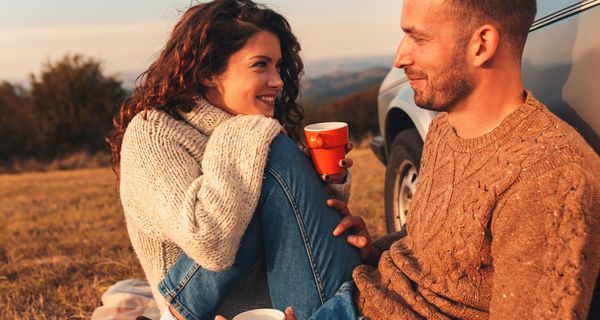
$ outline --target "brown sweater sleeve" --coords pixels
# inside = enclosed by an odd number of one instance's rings
[[[537,176],[523,179],[515,184],[498,204],[494,214],[491,227],[492,239],[492,252],[494,273],[490,306],[490,319],[586,319],[600,264],[600,240],[597,232],[599,225],[599,189],[597,177],[576,165],[566,165]]]

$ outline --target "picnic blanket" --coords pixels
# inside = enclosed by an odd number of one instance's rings
[[[91,320],[129,320],[134,319],[139,316],[144,316],[153,319],[160,319],[160,314],[159,309],[152,295],[149,283],[144,279],[130,279],[120,281],[110,287],[101,297],[102,305],[93,311]]]
[[[146,279],[130,279],[120,281],[111,286],[101,297],[102,305],[93,312],[91,320],[111,320],[134,319],[139,316],[143,316],[153,319],[160,319],[160,311],[152,295],[150,285]],[[262,253],[245,276],[224,300],[217,313],[231,319],[236,315],[245,311],[262,308],[272,308],[268,285],[266,269]]]

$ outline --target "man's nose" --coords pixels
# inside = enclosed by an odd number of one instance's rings
[[[397,68],[404,68],[413,64],[414,63],[412,55],[409,51],[409,45],[408,45],[406,40],[406,36],[405,35],[398,46],[394,59],[394,66]]]

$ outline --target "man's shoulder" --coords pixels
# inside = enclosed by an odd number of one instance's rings
[[[519,129],[515,131],[512,142],[515,145],[509,149],[518,150],[517,154],[521,157],[523,167],[545,167],[549,169],[568,164],[576,164],[586,167],[600,168],[600,159],[598,155],[579,133],[574,128],[554,114],[542,103],[539,101],[536,110],[527,119]]]
[[[549,110],[545,104],[536,100],[538,104],[538,108],[535,113],[528,120],[529,123],[524,125],[531,136],[528,141],[547,147],[548,152],[556,152],[558,148],[568,146],[573,155],[581,156],[586,153],[592,153],[597,156],[595,152],[589,144],[585,140],[577,130]]]

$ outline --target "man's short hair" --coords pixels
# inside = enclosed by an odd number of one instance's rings
[[[499,29],[501,36],[505,36],[509,46],[518,57],[521,57],[525,44],[529,30],[534,20],[537,10],[536,0],[448,0],[448,3],[451,5],[462,21],[469,21],[470,32],[485,24],[492,24]]]

